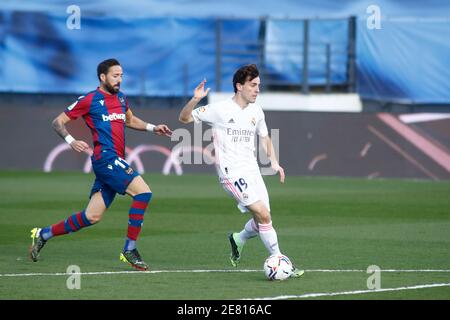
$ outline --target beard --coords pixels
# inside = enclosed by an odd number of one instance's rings
[[[245,99],[247,102],[248,103],[255,103],[256,101],[256,99],[257,97],[250,96],[246,96]]]
[[[120,84],[118,84],[115,86],[110,85],[110,84],[105,82],[105,88],[109,93],[113,94],[117,94],[119,92],[120,88]]]

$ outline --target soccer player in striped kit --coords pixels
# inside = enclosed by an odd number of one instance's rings
[[[209,89],[205,89],[205,79],[200,83],[194,91],[194,97],[183,107],[178,118],[183,123],[199,122],[203,121],[212,127],[217,171],[220,183],[227,193],[237,201],[238,207],[243,213],[250,211],[252,216],[245,225],[242,231],[230,234],[231,253],[230,258],[232,264],[235,268],[240,260],[243,247],[247,240],[259,236],[270,255],[281,254],[278,242],[277,234],[272,225],[268,193],[259,169],[258,163],[254,153],[255,137],[257,133],[262,140],[263,146],[271,163],[271,168],[280,175],[280,182],[284,183],[285,176],[283,168],[279,164],[275,154],[273,145],[269,136],[263,109],[255,103],[259,90],[260,83],[259,72],[255,64],[244,66],[238,69],[233,76],[234,96],[223,101],[194,109],[201,99],[208,94]],[[294,267],[291,277],[300,277],[305,271]]]
[[[127,194],[132,197],[132,203],[129,211],[128,230],[124,246],[119,259],[140,270],[148,270],[148,264],[144,262],[136,247],[136,242],[142,227],[145,212],[152,197],[152,193],[149,187],[140,175],[135,172],[125,160],[125,127],[141,131],[149,131],[158,135],[171,136],[171,131],[165,124],[155,125],[145,122],[134,115],[129,107],[127,99],[120,90],[123,73],[120,63],[115,59],[108,59],[100,63],[97,68],[97,73],[100,83],[98,88],[81,97],[52,121],[53,128],[75,151],[82,152],[90,148],[86,142],[73,138],[66,129],[65,124],[82,116],[92,134],[94,147],[91,159],[93,170],[96,176],[90,195],[90,201],[85,209],[59,222],[44,228],[33,228],[31,236],[33,241],[30,250],[31,260],[37,261],[41,250],[48,240],[54,237],[74,232],[99,222],[113,201],[117,192],[122,195]]]

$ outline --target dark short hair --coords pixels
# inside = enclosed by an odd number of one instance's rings
[[[100,76],[101,74],[105,74],[105,76],[108,72],[110,67],[118,65],[120,66],[120,64],[118,60],[113,58],[105,60],[101,62],[100,62],[97,68],[97,75],[99,80],[101,81]]]
[[[260,75],[256,65],[254,64],[250,64],[241,67],[236,71],[233,77],[233,86],[235,94],[237,91],[237,83],[239,83],[242,85],[247,81],[251,81]]]

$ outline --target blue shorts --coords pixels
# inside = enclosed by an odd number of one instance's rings
[[[116,193],[124,195],[128,186],[136,176],[140,175],[135,172],[125,160],[112,153],[104,152],[99,160],[92,159],[92,167],[96,177],[95,181],[91,190],[90,199],[94,193],[101,191],[105,206],[108,208],[114,200]]]

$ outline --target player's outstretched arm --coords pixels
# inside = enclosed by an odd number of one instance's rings
[[[70,135],[65,126],[65,124],[72,120],[63,112],[55,118],[52,123],[52,126],[59,136],[65,140],[71,147],[74,150],[78,152],[82,152],[88,149],[89,149],[89,145],[85,142],[81,140],[76,140]]]
[[[263,137],[263,147],[266,152],[267,156],[271,162],[271,166],[274,171],[280,174],[280,183],[284,183],[285,179],[285,175],[284,170],[279,164],[278,160],[276,157],[275,150],[271,139],[268,134],[267,136]]]
[[[126,124],[129,128],[141,131],[150,131],[158,135],[171,136],[172,132],[168,126],[164,124],[154,125],[148,123],[133,115],[133,114],[129,108],[126,115]]]
[[[205,79],[195,88],[194,93],[194,95],[190,101],[184,106],[179,115],[179,121],[183,123],[190,123],[194,121],[193,117],[192,116],[192,112],[195,107],[200,101],[202,99],[207,95],[210,89],[210,88],[205,89],[206,79]]]

